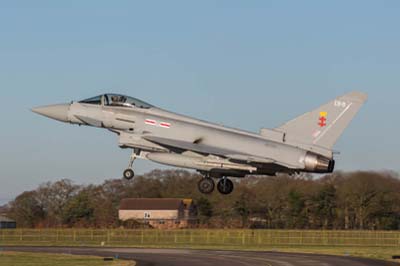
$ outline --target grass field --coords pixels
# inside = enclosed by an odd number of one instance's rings
[[[103,261],[103,258],[91,256],[64,255],[53,254],[37,253],[14,252],[0,252],[0,266],[55,266],[53,265],[62,266],[135,266],[134,262],[130,261],[117,260],[111,261]]]

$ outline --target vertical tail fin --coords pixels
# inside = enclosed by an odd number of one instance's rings
[[[357,92],[352,92],[337,98],[322,106],[310,112],[304,114],[275,129],[285,133],[287,142],[309,147],[316,146],[324,149],[331,150],[333,146],[367,99],[368,97],[365,93]]]

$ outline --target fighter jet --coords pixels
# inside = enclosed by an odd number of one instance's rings
[[[332,173],[335,165],[333,146],[353,118],[367,99],[367,95],[360,92],[351,92],[343,96],[339,97],[276,128],[271,129],[263,128],[257,133],[228,127],[168,111],[132,97],[118,94],[106,94],[75,102],[32,108],[33,112],[62,122],[106,129],[118,135],[119,147],[132,149],[128,167],[123,173],[123,177],[129,180],[134,178],[133,163],[136,158],[144,159],[172,166],[197,170],[203,177],[198,183],[199,191],[206,194],[213,192],[215,185],[213,178],[218,179],[217,188],[221,194],[230,194],[235,186],[229,177],[244,177],[248,175],[275,175],[279,173],[296,174],[301,172],[316,173]]]

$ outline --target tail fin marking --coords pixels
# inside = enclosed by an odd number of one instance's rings
[[[304,114],[294,119],[275,129],[277,131],[285,133],[287,143],[292,143],[299,146],[307,147],[307,149],[312,146],[319,147],[331,151],[333,146],[367,99],[367,95],[360,92],[351,92],[338,98],[337,98],[322,106],[310,112]]]

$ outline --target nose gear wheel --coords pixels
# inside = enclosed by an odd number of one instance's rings
[[[128,167],[123,173],[123,177],[127,180],[131,180],[134,176],[135,174],[133,170],[133,163],[138,155],[140,154],[140,150],[134,149],[131,154],[129,162]]]

